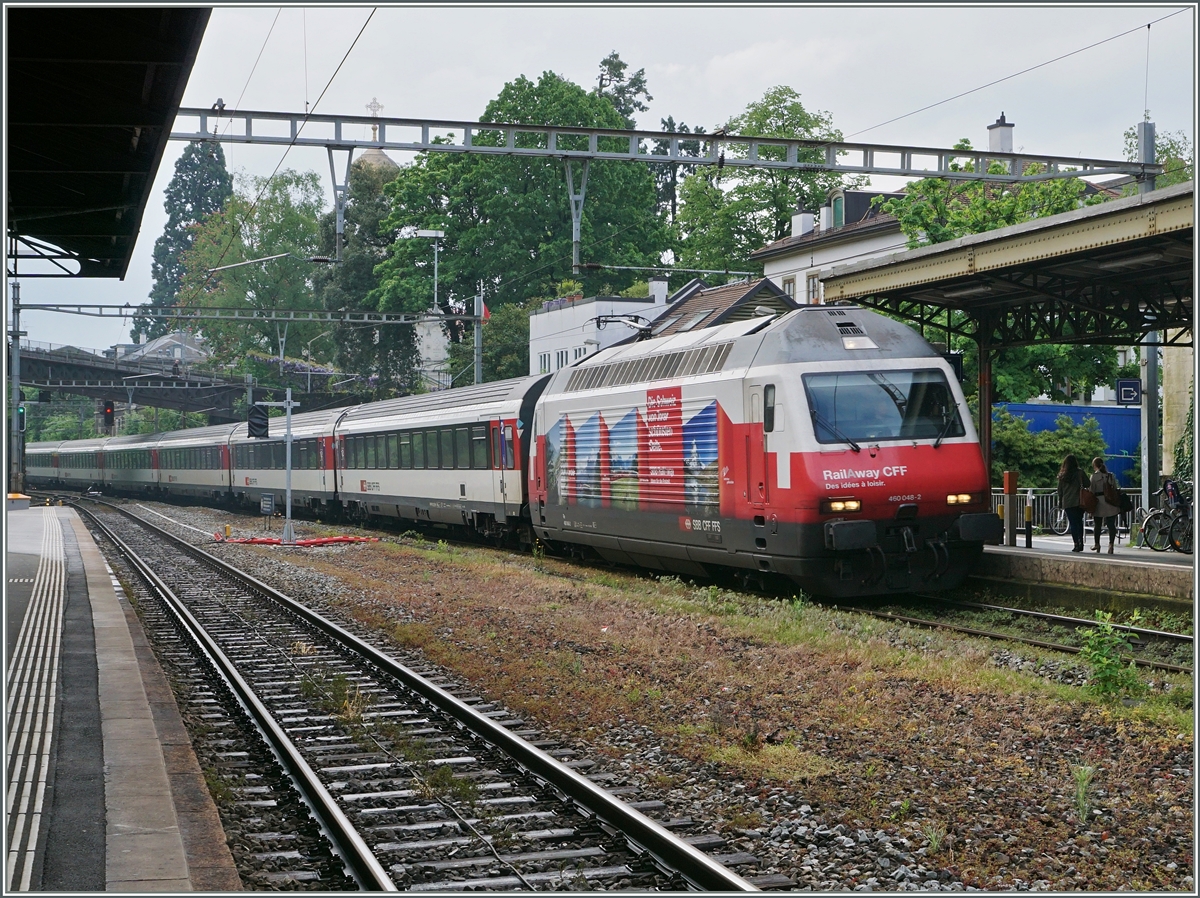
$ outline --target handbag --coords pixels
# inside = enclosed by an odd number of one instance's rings
[[[1083,487],[1080,492],[1080,505],[1086,513],[1094,514],[1097,507],[1097,496],[1091,491],[1089,487]]]
[[[1128,513],[1132,511],[1134,507],[1134,503],[1133,498],[1130,494],[1122,492],[1120,495],[1119,507],[1122,514]]]
[[[1103,484],[1103,494],[1106,502],[1113,507],[1121,507],[1121,494],[1116,485],[1115,479],[1111,473],[1105,476]]]

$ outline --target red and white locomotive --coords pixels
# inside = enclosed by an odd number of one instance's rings
[[[293,417],[293,503],[297,508],[429,522],[528,541],[535,535],[556,551],[591,551],[608,560],[700,577],[720,567],[781,573],[818,596],[853,596],[954,587],[1000,528],[975,432],[952,368],[908,326],[857,306],[817,306],[609,348],[555,373]],[[232,501],[255,501],[266,491],[284,498],[282,441],[249,440],[244,424],[152,436],[31,445],[27,452],[30,485],[63,486],[78,454],[110,489],[173,493]],[[118,451],[151,467],[105,478],[105,457]],[[164,468],[166,457],[198,465],[195,469]]]

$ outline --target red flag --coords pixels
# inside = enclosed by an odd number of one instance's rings
[[[481,303],[482,307],[482,318],[484,322],[490,319],[490,312],[486,304],[487,303]]]

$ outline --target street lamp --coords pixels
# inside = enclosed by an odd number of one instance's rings
[[[416,231],[415,237],[433,238],[434,242],[434,254],[435,258],[433,308],[435,311],[438,307],[437,301],[438,285],[438,262],[439,240],[445,236],[444,231],[440,230],[420,229]]]

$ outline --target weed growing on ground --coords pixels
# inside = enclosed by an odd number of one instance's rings
[[[1071,770],[1074,782],[1074,807],[1080,822],[1086,825],[1091,816],[1091,788],[1096,771],[1096,767],[1091,765],[1072,765]]]
[[[203,771],[204,779],[209,792],[215,802],[219,804],[227,803],[233,800],[234,795],[233,790],[227,778],[217,770],[206,766]]]
[[[1122,655],[1131,651],[1128,635],[1114,630],[1111,613],[1099,610],[1095,613],[1099,625],[1094,628],[1078,628],[1083,641],[1079,656],[1091,667],[1088,690],[1106,699],[1113,699],[1126,695],[1139,695],[1145,690],[1132,661],[1126,667]]]
[[[927,854],[937,854],[944,842],[947,834],[946,826],[942,822],[934,820],[928,820],[922,823],[921,830],[922,834],[926,839],[928,843]]]

